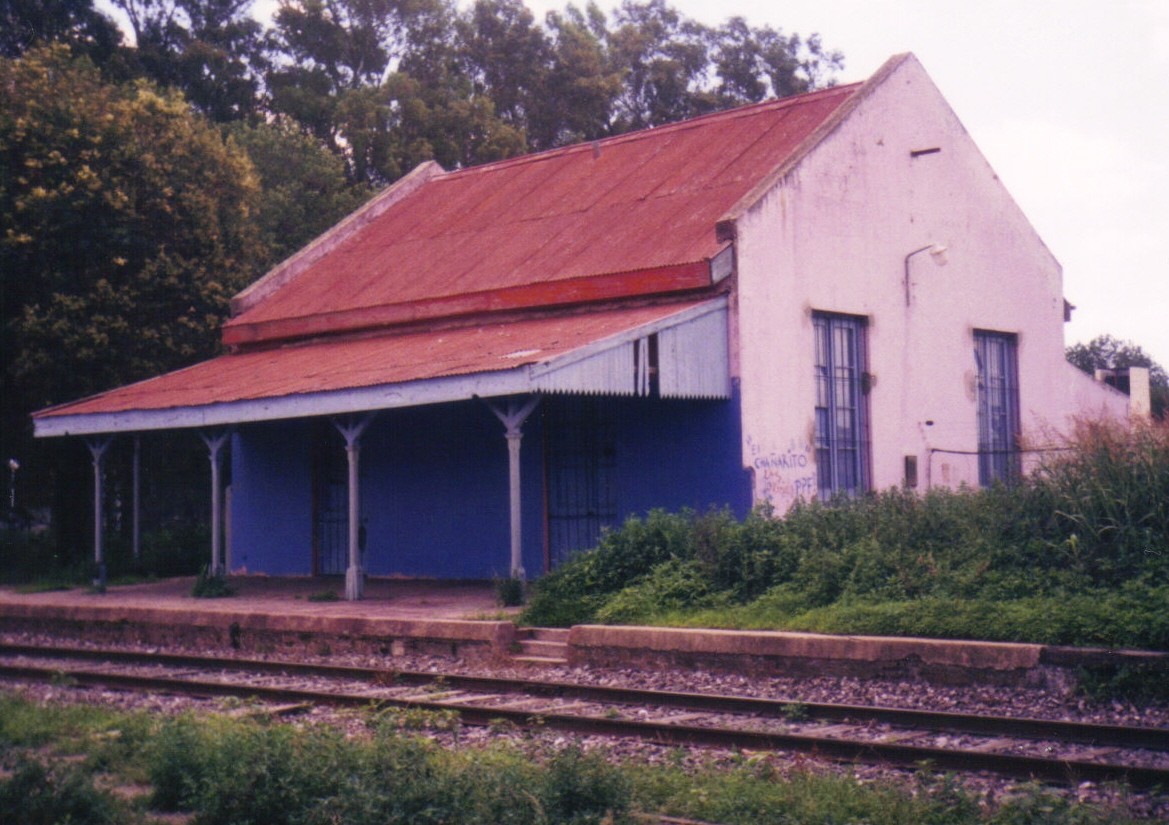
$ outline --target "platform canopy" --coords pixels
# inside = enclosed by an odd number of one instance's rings
[[[730,393],[726,326],[727,298],[712,299],[495,322],[483,324],[301,343],[225,355],[175,372],[38,412],[34,417],[36,436],[87,435],[225,426],[262,421],[345,414],[463,400],[548,392],[645,396],[654,393],[666,398],[728,398]]]

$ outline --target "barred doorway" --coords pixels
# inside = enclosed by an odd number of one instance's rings
[[[315,575],[344,575],[348,565],[348,474],[346,453],[339,443],[336,431],[328,422],[315,422],[313,433],[313,571]]]
[[[546,469],[547,563],[551,570],[579,551],[597,546],[603,528],[615,526],[618,518],[618,505],[616,493],[616,420],[614,399],[590,396],[546,397],[544,420]]]

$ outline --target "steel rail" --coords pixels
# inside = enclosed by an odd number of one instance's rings
[[[504,720],[520,728],[547,728],[579,734],[641,739],[664,745],[708,746],[759,751],[796,751],[835,761],[874,763],[945,770],[993,772],[1015,778],[1064,783],[1125,781],[1135,788],[1169,787],[1169,768],[1139,766],[885,742],[808,735],[680,725],[664,722],[620,719],[472,705],[450,702],[374,697],[368,695],[101,672],[44,667],[8,666],[0,668],[0,675],[33,680],[63,680],[71,684],[122,690],[146,690],[202,696],[231,696],[263,700],[281,704],[293,703],[381,709],[399,707],[438,712],[456,712],[466,725],[492,725]]]
[[[502,693],[521,693],[532,696],[629,705],[650,705],[698,712],[751,714],[762,717],[860,723],[872,722],[931,731],[1042,740],[1112,747],[1169,751],[1169,729],[1016,717],[991,716],[879,706],[804,702],[797,699],[774,699],[603,686],[455,674],[404,671],[271,660],[227,659],[182,654],[148,653],[82,648],[0,644],[0,655],[49,656],[225,670],[234,670],[366,681],[376,684],[429,685],[439,682],[449,689]]]

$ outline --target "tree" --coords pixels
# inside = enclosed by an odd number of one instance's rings
[[[32,48],[53,43],[69,44],[77,54],[86,54],[96,61],[103,62],[121,45],[121,37],[115,23],[95,9],[93,0],[0,0],[0,57],[16,58]]]
[[[134,34],[136,47],[128,52],[139,73],[160,85],[181,90],[188,100],[211,119],[221,123],[255,115],[260,104],[261,77],[268,66],[271,43],[262,26],[252,15],[253,0],[110,0],[127,15]]]
[[[0,290],[2,295],[4,412],[6,432],[27,430],[26,412],[192,363],[215,353],[218,327],[232,295],[250,280],[255,262],[265,257],[252,220],[259,194],[258,179],[245,153],[194,113],[178,94],[163,92],[143,81],[118,86],[104,81],[90,61],[75,58],[61,46],[32,51],[17,60],[0,60],[0,219]]]
[[[253,218],[267,258],[258,264],[259,269],[288,257],[361,205],[373,192],[367,185],[350,183],[346,176],[344,162],[319,141],[286,118],[275,118],[270,122],[232,124],[229,133],[234,142],[245,150],[259,177],[260,192]]]
[[[1066,357],[1069,362],[1086,373],[1093,375],[1096,369],[1114,370],[1132,367],[1145,367],[1149,369],[1152,413],[1157,419],[1164,419],[1169,408],[1169,376],[1161,365],[1156,362],[1138,346],[1129,341],[1123,341],[1106,334],[1095,338],[1087,344],[1079,343],[1067,348]]]

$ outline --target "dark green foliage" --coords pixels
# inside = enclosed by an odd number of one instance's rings
[[[222,574],[211,574],[206,566],[198,574],[190,595],[197,598],[221,598],[234,596],[236,591],[228,582],[226,576]]]
[[[723,511],[705,514],[652,512],[603,537],[598,549],[579,555],[536,584],[524,621],[539,624],[668,622],[851,633],[879,633],[1169,649],[1169,428],[1155,424],[1130,427],[1082,423],[1069,447],[1016,486],[973,491],[934,490],[922,495],[895,489],[853,500],[796,505],[782,521],[758,511],[740,523]]]
[[[544,812],[550,822],[565,823],[569,825],[589,825],[602,822],[608,815],[626,810],[630,803],[630,787],[627,778],[615,767],[598,754],[585,754],[575,745],[556,753],[548,764],[542,790]]]
[[[509,577],[497,579],[494,584],[497,603],[503,607],[515,607],[523,604],[525,600],[525,582],[521,579]]]
[[[4,821],[18,822],[22,825],[58,825],[65,822],[71,825],[121,825],[127,821],[127,812],[108,792],[95,789],[92,778],[80,768],[66,765],[47,765],[35,759],[23,758],[17,761],[10,777],[0,779],[0,809]],[[9,821],[8,816],[17,817]]]
[[[538,825],[545,823],[600,823],[607,813],[621,815],[630,806],[630,787],[620,771],[599,755],[585,755],[575,746],[553,752],[543,766],[519,758],[513,752],[496,749],[457,755],[426,740],[402,735],[395,724],[379,725],[371,740],[354,740],[325,727],[305,728],[184,717],[165,724],[149,754],[150,777],[155,789],[153,804],[161,810],[191,810],[204,825],[235,823],[382,825],[440,823],[507,823]]]

